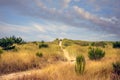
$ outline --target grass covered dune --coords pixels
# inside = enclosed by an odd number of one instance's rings
[[[112,42],[105,42],[107,41],[101,42],[94,42],[75,40],[65,39],[61,40],[57,39],[51,42],[43,42],[45,41],[37,42],[28,42],[19,44],[15,43],[11,46],[15,46],[14,49],[6,50],[4,50],[1,46],[0,51],[0,76],[1,74],[0,79],[3,80],[36,80],[120,80],[120,73],[119,75],[120,67],[120,48],[117,46],[116,48],[116,43]],[[81,73],[76,73],[75,68],[76,62],[76,58],[77,56],[81,55],[84,57],[85,61],[85,68],[81,75]],[[104,56],[103,56],[98,59],[94,58],[92,59],[89,57],[89,53],[92,48],[102,50],[104,52]],[[10,74],[13,74],[17,76],[11,77],[10,78]],[[101,52],[97,51],[99,52],[95,51],[93,55]],[[30,73],[29,75],[27,74]],[[21,75],[23,76],[18,76]],[[98,58],[98,54],[97,55]]]

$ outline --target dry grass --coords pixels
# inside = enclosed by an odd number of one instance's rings
[[[112,80],[111,76],[113,75],[112,72],[112,63],[115,62],[115,61],[120,59],[120,49],[114,49],[111,47],[110,46],[106,48],[103,48],[104,51],[105,49],[106,54],[104,58],[98,61],[93,61],[89,59],[88,58],[87,53],[88,55],[87,51],[89,50],[87,45],[87,47],[83,46],[85,47],[74,45],[73,45],[68,47],[65,49],[69,50],[74,53],[78,53],[76,55],[80,54],[80,52],[81,54],[82,52],[86,59],[86,64],[85,73],[82,75],[80,75],[76,74],[75,70],[74,69],[74,64],[72,64],[69,62],[59,63],[55,65],[52,65],[42,70],[42,72],[36,72],[28,76],[25,76],[21,78],[18,79],[20,80]],[[72,57],[71,53],[70,54]],[[115,80],[114,78],[113,80]]]
[[[75,44],[71,44],[73,45],[66,47],[66,50],[69,52],[70,56],[74,56],[75,57],[77,55],[82,54],[84,55],[86,60],[86,64],[85,73],[82,75],[80,75],[76,74],[75,69],[74,71],[75,64],[70,62],[59,62],[56,64],[52,64],[42,69],[41,70],[41,71],[32,72],[32,74],[30,75],[25,75],[14,80],[111,80],[112,70],[112,63],[120,59],[120,49],[113,49],[110,44],[105,48],[101,48],[106,52],[105,57],[98,61],[93,61],[88,58],[88,54],[89,46],[80,46]],[[36,44],[30,43],[30,44],[18,46],[19,49],[21,49],[17,52],[12,52],[12,55],[11,52],[6,52],[6,53],[2,55],[3,60],[6,64],[10,65],[11,63],[15,63],[20,65],[18,66],[23,66],[20,64],[24,64],[22,62],[29,64],[31,64],[31,61],[38,62],[42,61],[42,59],[46,61],[46,64],[51,63],[53,63],[55,61],[64,60],[63,55],[61,54],[63,54],[59,46],[55,44],[51,43],[47,43],[50,45],[49,48],[47,48],[39,49]],[[36,52],[42,52],[43,54],[43,58],[39,59],[35,55]],[[21,63],[18,63],[18,61],[21,61]],[[41,65],[43,65],[42,62]],[[3,66],[3,63],[2,64]]]
[[[110,80],[110,76],[111,72],[110,74],[111,70],[111,67],[107,67],[110,66],[106,64],[101,62],[90,62],[86,68],[85,73],[82,75],[77,75],[74,69],[74,64],[68,63],[62,63],[57,65],[51,66],[50,66],[42,71],[41,73],[37,72],[32,74],[28,76],[25,76],[21,78],[18,79],[21,80]]]
[[[22,71],[31,69],[36,68],[41,68],[46,66],[50,64],[52,64],[58,61],[64,60],[64,58],[62,54],[62,52],[59,46],[55,44],[49,43],[48,42],[49,46],[48,48],[43,48],[39,49],[39,45],[34,43],[26,43],[28,44],[16,45],[16,49],[9,51],[3,51],[5,52],[1,55],[0,62],[0,74],[4,74],[14,72]],[[39,58],[41,57],[36,56],[37,51],[38,52],[41,52],[43,55],[43,57]]]

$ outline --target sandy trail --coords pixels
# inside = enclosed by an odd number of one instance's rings
[[[28,76],[34,73],[35,72],[41,72],[41,70],[39,69],[35,70],[31,70],[20,72],[13,73],[0,76],[0,80],[17,80],[22,77],[28,75]]]
[[[64,55],[66,58],[68,62],[75,62],[75,58],[69,56],[69,54],[67,50],[65,49],[63,49],[62,44],[62,40],[61,42],[60,40],[59,45],[61,48],[64,54]]]

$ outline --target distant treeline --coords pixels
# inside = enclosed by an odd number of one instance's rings
[[[8,37],[2,38],[0,40],[0,47],[1,45],[2,49],[6,50],[13,49],[16,47],[12,45],[15,44],[21,44],[26,42],[24,41],[23,40],[21,37],[17,37],[13,36],[12,37]]]

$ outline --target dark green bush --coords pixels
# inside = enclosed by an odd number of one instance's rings
[[[14,41],[10,38],[3,38],[1,39],[0,40],[0,45],[4,50],[8,50],[14,48],[13,45]]]
[[[38,53],[37,51],[36,56],[41,57],[43,56],[43,54],[39,52]]]
[[[19,37],[11,36],[13,37],[9,37],[13,40],[13,43],[19,44],[24,43],[24,42],[21,37]]]
[[[81,74],[83,74],[85,69],[85,63],[86,65],[85,59],[83,55],[80,55],[76,57],[76,61],[75,68],[76,73]]]
[[[47,44],[43,41],[42,40],[39,46],[39,48],[45,48],[49,47],[48,44]]]
[[[91,48],[89,52],[88,53],[88,57],[92,60],[98,60],[104,57],[105,56],[105,52],[102,50],[98,48]]]
[[[116,61],[118,62],[113,63],[113,72],[118,75],[120,75],[120,61]]]
[[[15,47],[15,46],[12,45],[15,44],[20,44],[24,42],[22,39],[22,38],[19,37],[17,38],[14,36],[10,37],[8,37],[2,38],[0,40],[0,45],[4,50],[8,50],[16,48]]]
[[[113,44],[113,48],[120,48],[120,42],[116,41],[118,42],[114,42]]]
[[[41,44],[40,43],[39,48],[47,48],[48,46],[48,44],[47,44],[43,43],[45,44]]]

